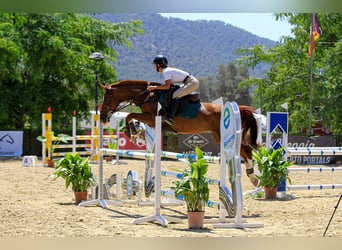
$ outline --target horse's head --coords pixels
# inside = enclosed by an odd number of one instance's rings
[[[104,98],[100,114],[100,118],[103,123],[105,123],[109,121],[113,113],[119,111],[128,105],[125,104],[126,102],[129,105],[133,104],[137,106],[141,107],[141,105],[145,103],[149,95],[147,88],[148,82],[140,80],[124,80],[107,86],[101,85],[101,86],[105,91]]]
[[[101,122],[105,123],[109,122],[110,119],[114,112],[116,112],[116,108],[118,107],[120,101],[118,99],[114,98],[114,91],[112,87],[110,86],[101,85],[105,92],[103,101],[100,113],[100,118]]]

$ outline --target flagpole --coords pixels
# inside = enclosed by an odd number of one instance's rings
[[[312,135],[312,103],[313,95],[312,91],[313,85],[313,54],[314,46],[311,46],[314,44],[311,44],[310,49],[310,91],[309,110],[309,135]],[[314,21],[314,12],[312,15],[312,23],[310,33],[310,43],[314,43],[313,31]],[[311,37],[312,35],[312,39]]]

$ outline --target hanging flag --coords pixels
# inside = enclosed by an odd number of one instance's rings
[[[314,41],[315,41],[319,38],[322,33],[318,20],[315,14],[313,17],[313,33]]]
[[[314,54],[316,46],[316,42],[319,37],[321,36],[322,32],[317,18],[315,14],[313,14],[313,21],[312,25],[310,29],[310,36],[309,43],[308,56],[311,56],[311,51],[313,55]]]

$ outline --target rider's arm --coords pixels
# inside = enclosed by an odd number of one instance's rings
[[[149,91],[160,90],[169,90],[171,86],[172,82],[171,83],[171,79],[167,79],[169,80],[165,80],[165,84],[164,85],[152,86],[148,86],[147,90]]]

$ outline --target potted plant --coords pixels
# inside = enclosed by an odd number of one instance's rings
[[[46,143],[46,145],[49,149],[48,166],[49,167],[54,167],[55,165],[55,163],[53,159],[53,154],[56,147],[56,146],[62,142],[64,143],[68,143],[68,140],[71,140],[71,138],[69,135],[63,134],[59,134],[56,136],[55,136],[53,131],[51,131],[49,137],[44,137],[46,136],[41,135],[36,138],[37,140],[43,143]]]
[[[57,160],[55,170],[53,177],[56,181],[57,178],[62,178],[65,180],[66,188],[68,188],[71,184],[71,189],[74,191],[76,204],[83,200],[87,200],[87,190],[88,188],[96,185],[95,179],[92,172],[90,167],[88,158],[82,158],[79,153],[67,153],[64,157]]]
[[[272,148],[268,149],[264,146],[256,150],[253,150],[252,154],[254,163],[256,164],[260,173],[256,176],[259,181],[258,186],[264,187],[265,195],[265,199],[275,199],[278,186],[281,181],[288,180],[291,184],[291,180],[288,174],[288,167],[292,165],[294,162],[289,162],[282,158],[284,152],[282,147],[277,149]]]
[[[205,207],[209,199],[209,192],[208,181],[206,176],[208,169],[208,165],[205,159],[202,151],[197,147],[195,149],[197,160],[195,161],[191,160],[191,158],[188,159],[188,164],[191,168],[190,170],[186,169],[183,171],[182,178],[174,181],[171,189],[175,191],[175,197],[181,197],[185,202],[187,207],[189,228],[203,228]]]

